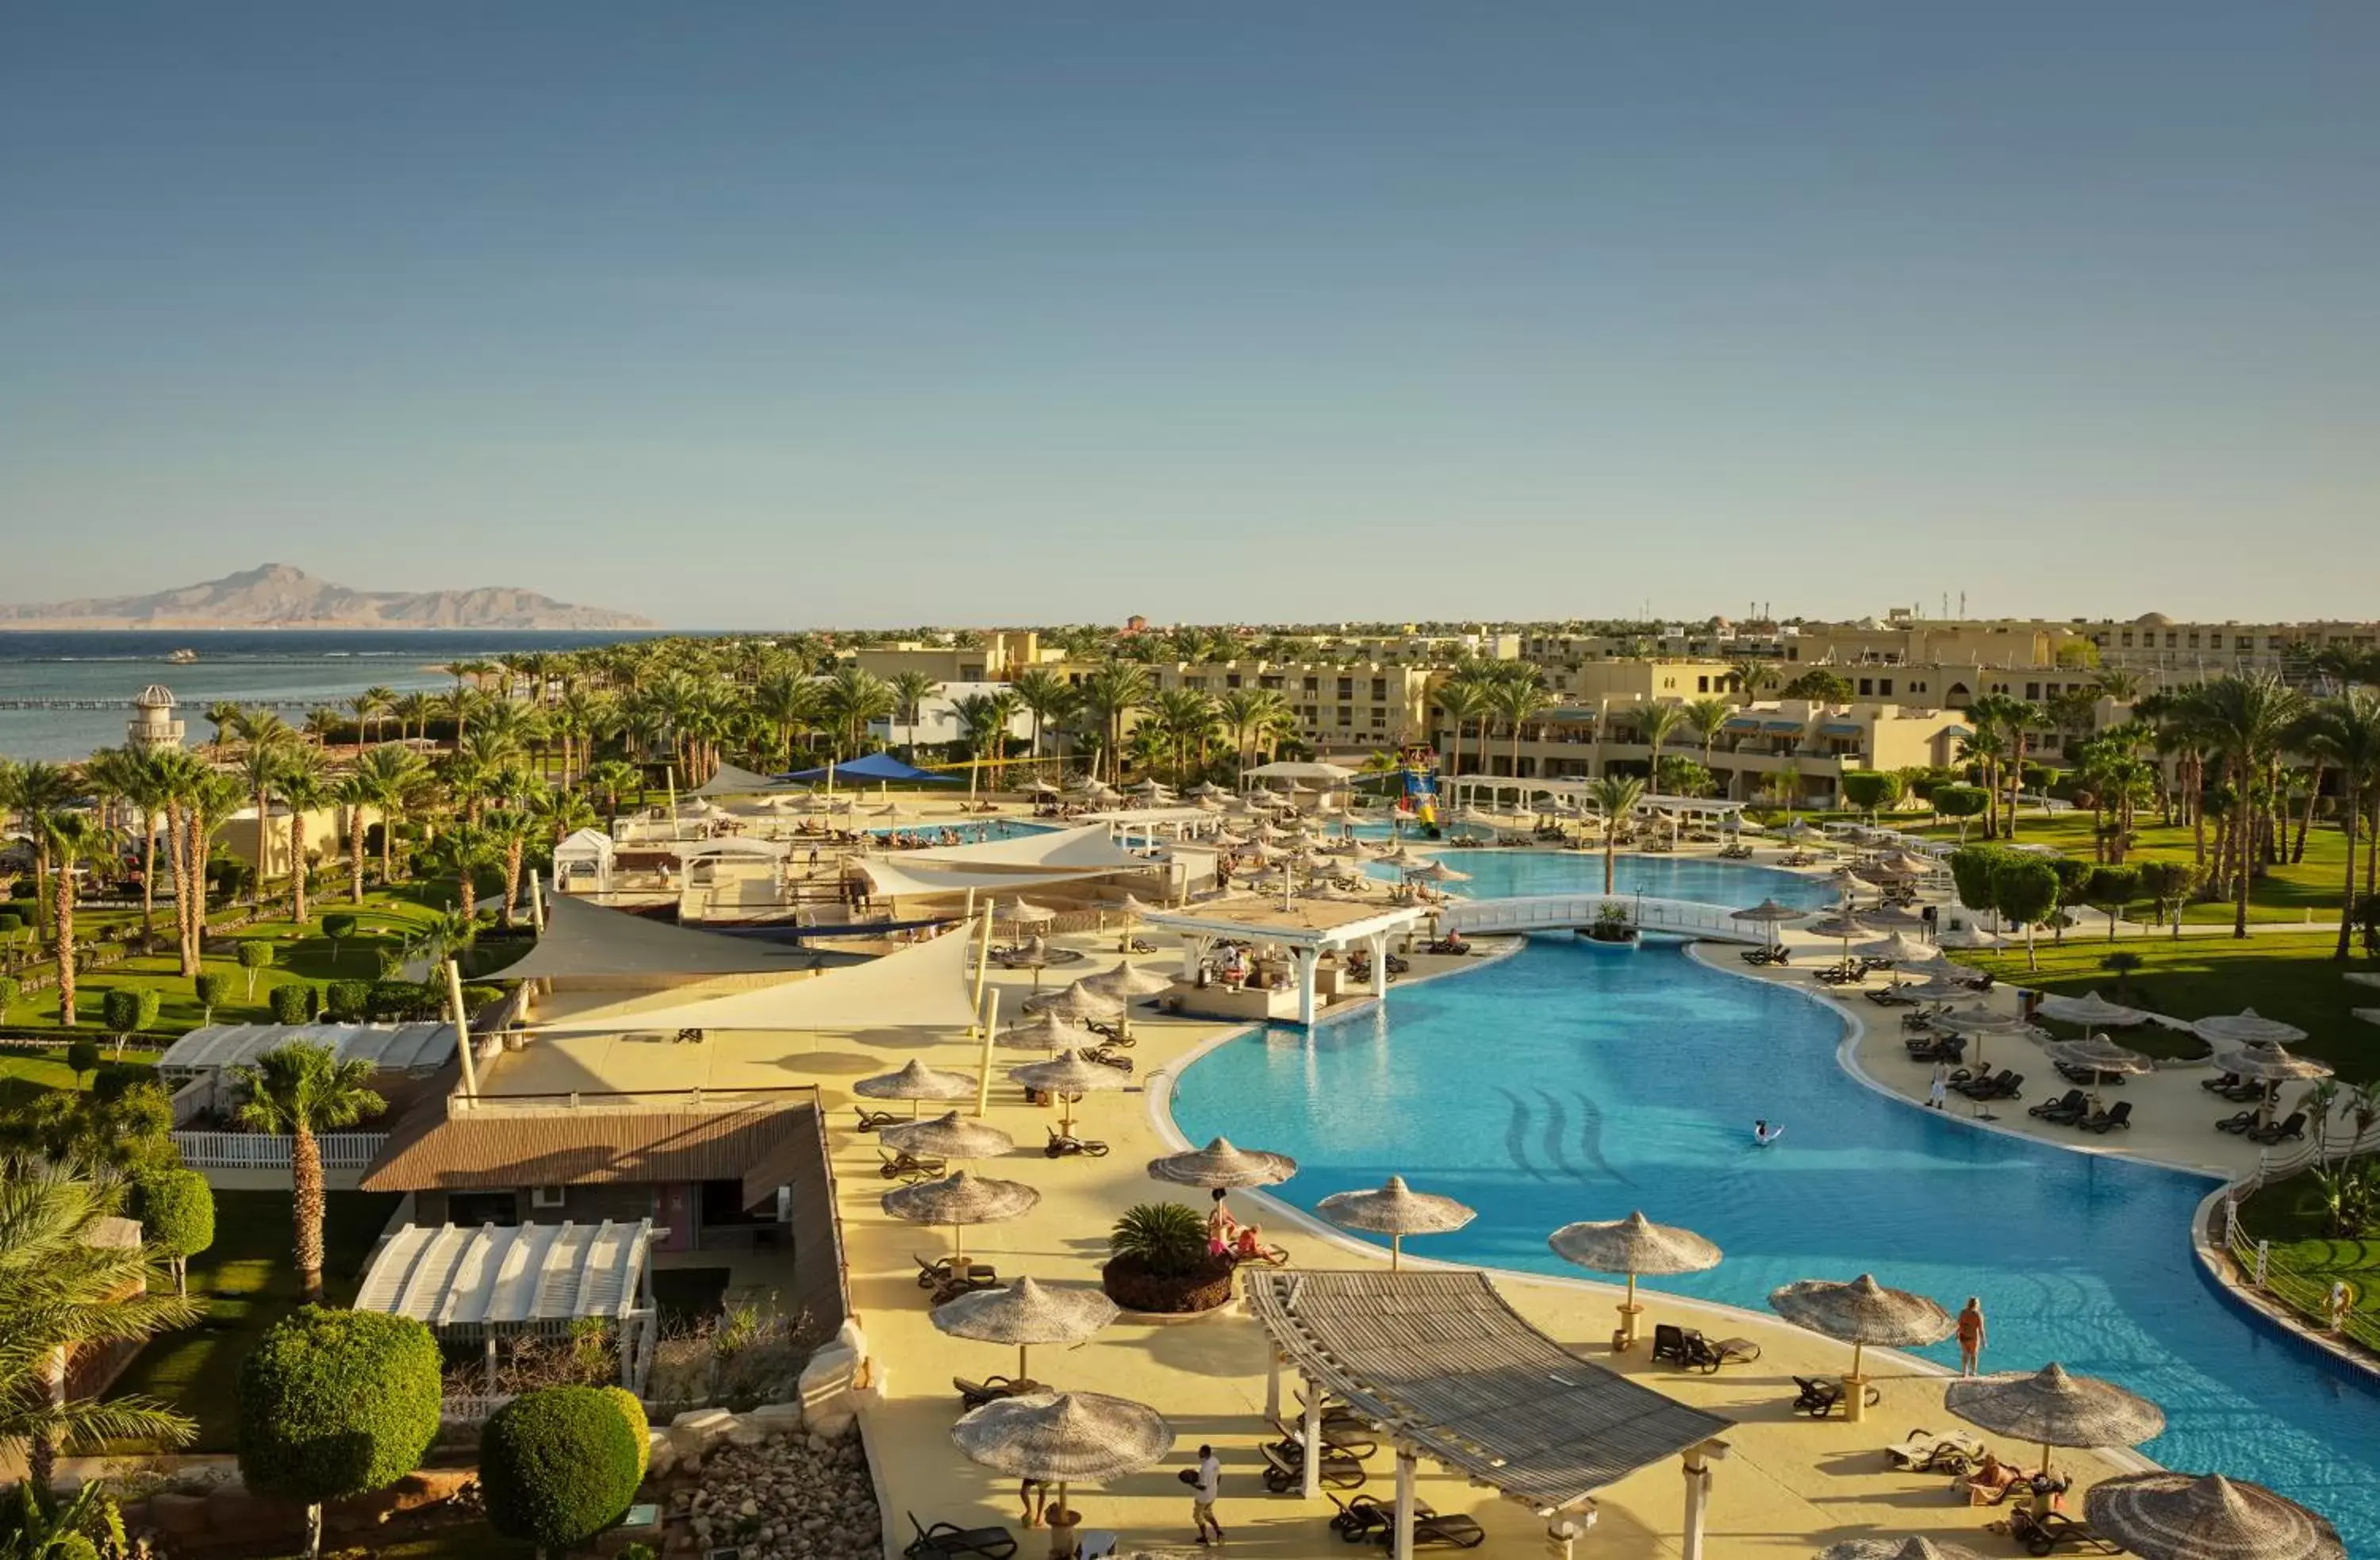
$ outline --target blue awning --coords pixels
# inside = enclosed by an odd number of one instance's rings
[[[1600,712],[1593,708],[1578,707],[1558,707],[1542,712],[1536,718],[1543,722],[1573,724],[1591,723],[1599,719]]]
[[[1757,731],[1762,724],[1758,718],[1744,716],[1739,716],[1729,719],[1722,729],[1739,731]]]
[[[1772,719],[1763,723],[1765,730],[1774,733],[1798,733],[1803,729],[1803,723],[1796,720],[1776,720]]]
[[[1962,725],[1954,725],[1944,727],[1942,735],[1956,738],[1969,737],[1974,735],[1972,729]]]
[[[921,770],[882,753],[874,753],[832,766],[832,773],[836,779],[856,781],[957,783],[957,776]],[[779,781],[804,782],[827,780],[831,773],[828,767],[819,767],[773,777]]]
[[[1858,737],[1864,735],[1864,727],[1854,723],[1829,722],[1821,724],[1820,730],[1824,735],[1835,737]]]

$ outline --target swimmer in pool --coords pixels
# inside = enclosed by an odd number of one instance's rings
[[[1755,1144],[1759,1146],[1768,1146],[1781,1138],[1783,1130],[1781,1126],[1773,1127],[1764,1119],[1755,1121]]]

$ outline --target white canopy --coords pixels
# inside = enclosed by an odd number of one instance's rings
[[[1341,766],[1320,762],[1277,761],[1243,771],[1243,778],[1281,779],[1316,783],[1334,787],[1346,785],[1355,778],[1356,771]]]
[[[176,1040],[157,1064],[162,1074],[184,1079],[210,1070],[253,1064],[259,1056],[284,1044],[298,1042],[327,1047],[341,1061],[364,1060],[382,1071],[431,1071],[455,1054],[455,1029],[450,1023],[413,1022],[396,1024],[213,1025],[192,1030]]]
[[[572,832],[555,846],[552,855],[557,867],[576,862],[590,862],[608,869],[614,856],[614,845],[609,836],[593,828],[584,828]]]
[[[649,1218],[636,1224],[488,1225],[476,1227],[406,1225],[382,1248],[368,1272],[353,1309],[411,1317],[438,1329],[477,1330],[505,1323],[625,1317],[637,1307],[656,1231]]]
[[[1080,882],[1105,875],[1101,870],[1068,870],[1029,871],[976,869],[917,861],[911,852],[898,858],[867,858],[852,862],[878,896],[896,897],[914,896],[963,894],[971,889],[1004,894],[1026,888]]]
[[[1149,861],[1115,845],[1104,825],[1095,824],[1070,829],[1047,831],[974,845],[914,850],[901,853],[904,863],[976,869],[1032,871],[1074,870],[1106,871],[1148,869]]]
[[[972,937],[954,932],[872,960],[752,990],[651,1006],[621,1005],[535,1027],[538,1035],[599,1034],[688,1030],[725,1030],[848,1032],[908,1028],[964,1029],[976,1021],[970,981]]]
[[[710,857],[734,857],[783,859],[789,854],[792,846],[782,841],[737,836],[722,836],[713,838],[675,843],[671,851],[683,860]]]

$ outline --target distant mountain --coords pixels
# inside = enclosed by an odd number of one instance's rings
[[[289,565],[271,564],[211,581],[146,595],[18,605],[0,603],[0,627],[94,629],[187,628],[430,629],[644,629],[658,626],[635,615],[563,603],[529,591],[503,586],[419,592],[365,591],[321,579]]]

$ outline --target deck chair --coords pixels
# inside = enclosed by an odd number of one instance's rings
[[[1366,1427],[1342,1420],[1335,1421],[1326,1414],[1322,1425],[1322,1440],[1327,1450],[1344,1453],[1359,1458],[1371,1456],[1378,1449],[1378,1443]],[[1303,1428],[1284,1423],[1278,1416],[1269,1420],[1283,1444],[1302,1444]]]
[[[2252,1108],[2240,1111],[2232,1115],[2215,1122],[2216,1129],[2227,1133],[2244,1134],[2252,1130],[2257,1124],[2259,1112]]]
[[[1002,1526],[961,1530],[954,1524],[941,1521],[929,1527],[921,1525],[911,1512],[908,1517],[917,1536],[903,1550],[906,1560],[952,1560],[958,1556],[978,1556],[985,1560],[1008,1560],[1017,1550],[1017,1541]]]
[[[953,1375],[953,1384],[962,1397],[963,1407],[970,1411],[993,1401],[1040,1390],[1040,1383],[994,1375],[979,1383]]]
[[[2244,1135],[2251,1140],[2262,1144],[2276,1144],[2286,1139],[2302,1140],[2308,1117],[2305,1112],[2296,1111],[2276,1125],[2248,1130]]]
[[[898,1152],[880,1147],[880,1176],[889,1180],[899,1180],[905,1183],[940,1178],[949,1174],[944,1161],[938,1158],[915,1156],[905,1151]]]
[[[1942,1434],[1921,1427],[1912,1429],[1901,1443],[1884,1448],[1888,1463],[1896,1471],[1945,1473],[1954,1476],[1963,1475],[1980,1461],[1985,1450],[1978,1439],[1961,1431]]]
[[[1805,1413],[1815,1419],[1827,1417],[1843,1403],[1845,1389],[1841,1381],[1797,1376],[1791,1377],[1799,1390],[1791,1407],[1794,1411]],[[1866,1405],[1873,1406],[1880,1401],[1880,1389],[1870,1383],[1865,1389]]]
[[[888,1111],[875,1111],[860,1106],[854,1106],[857,1118],[856,1130],[865,1133],[872,1133],[886,1126],[897,1125],[906,1118]]]
[[[1682,1345],[1686,1354],[1684,1363],[1706,1373],[1715,1373],[1725,1364],[1755,1362],[1761,1357],[1761,1347],[1757,1343],[1742,1337],[1728,1337],[1714,1342],[1706,1338],[1698,1329],[1682,1329]]]
[[[1304,1447],[1296,1441],[1283,1444],[1268,1444],[1260,1448],[1266,1466],[1263,1479],[1269,1492],[1281,1494],[1303,1486]],[[1326,1448],[1319,1470],[1320,1482],[1329,1488],[1360,1489],[1367,1479],[1360,1461],[1348,1454],[1332,1452]]]
[[[2113,1106],[2078,1123],[2084,1129],[2102,1135],[2118,1127],[2129,1129],[2131,1101],[2119,1101]]]
[[[2203,1090],[2219,1094],[2240,1086],[2243,1081],[2236,1073],[2225,1072],[2216,1077],[2200,1080],[2199,1085]]]
[[[2034,1117],[2048,1117],[2072,1112],[2081,1112],[2085,1101],[2084,1091],[2080,1089],[2073,1089],[2058,1099],[2037,1103],[2028,1108],[2028,1115]]]

